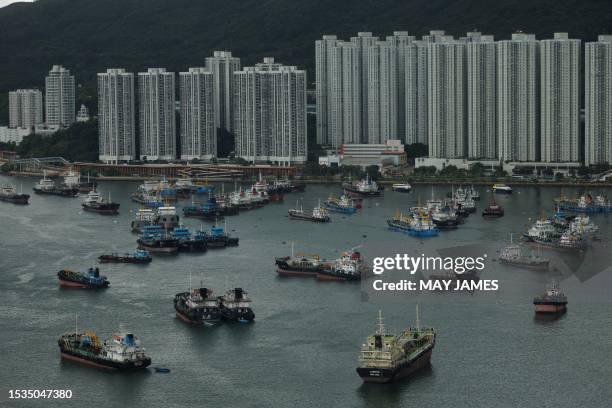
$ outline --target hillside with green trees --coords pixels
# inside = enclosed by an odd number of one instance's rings
[[[314,80],[314,41],[324,34],[335,34],[346,39],[360,31],[371,31],[376,35],[384,36],[395,30],[406,30],[413,35],[421,35],[432,29],[444,29],[456,36],[475,29],[507,39],[511,32],[518,30],[535,33],[540,38],[550,38],[554,31],[568,31],[571,35],[584,40],[592,40],[612,24],[612,3],[608,0],[507,0],[501,1],[471,0],[205,0],[39,0],[33,3],[16,3],[0,10],[0,97],[5,98],[5,92],[20,87],[43,87],[45,74],[53,64],[65,64],[76,76],[80,87],[79,102],[86,102],[95,113],[95,74],[109,67],[124,67],[132,72],[158,66],[177,71],[204,64],[204,59],[217,49],[229,49],[242,59],[244,65],[253,64],[264,56],[274,56],[279,61],[308,69],[310,81]],[[0,123],[7,122],[6,104],[0,102]]]

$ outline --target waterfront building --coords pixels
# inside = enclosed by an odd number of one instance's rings
[[[500,159],[506,161],[539,161],[539,152],[540,148],[539,131],[540,127],[539,114],[540,105],[539,100],[539,43],[533,34],[519,33],[514,33],[510,40],[502,40],[497,43],[497,77],[498,137],[499,143],[498,154]]]
[[[43,123],[43,105],[42,92],[37,89],[17,89],[19,90],[9,92],[9,128],[25,128],[30,129],[42,123]]]
[[[134,74],[127,72],[123,69],[109,69],[104,73],[98,73],[97,77],[98,85],[98,115],[99,137],[99,160],[106,163],[114,163],[130,161],[136,159],[135,143],[136,139],[135,126]]]
[[[331,90],[334,83],[330,77],[334,75],[338,77],[338,70],[342,68],[335,65],[331,66],[331,53],[336,51],[336,45],[338,42],[336,35],[324,35],[322,39],[315,41],[315,66],[316,98],[316,138],[317,144],[324,145],[329,144],[329,128],[328,128],[330,112],[330,98],[332,94]],[[331,71],[333,66],[335,71]],[[334,78],[335,82],[339,79]]]
[[[541,101],[540,117],[541,121],[541,148],[541,162],[576,162],[580,160],[580,66],[581,40],[569,38],[567,33],[555,33],[554,38],[540,41]]]
[[[214,112],[215,126],[228,132],[233,132],[233,99],[235,92],[233,88],[233,74],[241,69],[240,59],[233,56],[231,52],[227,51],[214,51],[213,56],[206,58],[206,68],[213,74],[213,92]]]
[[[589,42],[585,44],[585,165],[608,164],[612,163],[612,35],[600,35],[597,42]]]
[[[278,164],[304,163],[307,159],[306,114],[306,72],[293,66],[286,66],[275,62],[273,58],[264,58],[263,62],[251,67],[246,67],[234,74],[235,100],[234,100],[236,147],[236,156],[252,162],[268,161]]]
[[[45,80],[45,123],[49,126],[69,127],[75,120],[75,77],[71,75],[69,70],[59,65],[54,65]]]
[[[205,68],[190,68],[188,72],[179,72],[180,102],[180,117],[181,127],[180,131],[181,149],[181,159],[186,160],[200,159],[209,160],[217,156],[217,147],[213,95],[213,74]]]
[[[172,160],[176,158],[176,136],[175,76],[173,72],[167,72],[165,68],[150,68],[145,72],[138,72],[139,109],[140,147],[140,158],[150,160]]]
[[[467,69],[467,118],[468,158],[473,159],[483,159],[488,160],[497,158],[498,145],[497,134],[496,84],[496,44],[492,36],[482,35],[476,32],[472,32],[467,35],[466,41]]]

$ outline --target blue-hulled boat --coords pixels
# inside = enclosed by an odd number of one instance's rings
[[[345,195],[343,195],[339,198],[335,198],[331,197],[326,201],[324,203],[324,207],[328,210],[333,212],[337,212],[347,214],[351,214],[356,213],[357,209],[354,205],[352,200]]]

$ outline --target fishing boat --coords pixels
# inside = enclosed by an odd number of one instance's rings
[[[324,207],[329,211],[347,214],[354,214],[357,210],[352,202],[347,195],[343,195],[339,198],[329,197],[327,201],[324,202]]]
[[[164,203],[155,193],[138,191],[130,195],[131,200],[149,208],[159,208],[164,206]]]
[[[492,198],[492,199],[488,206],[483,210],[482,215],[483,217],[488,218],[496,218],[504,216],[504,209],[496,202],[494,198]]]
[[[93,212],[109,215],[115,215],[119,213],[118,211],[120,204],[111,201],[110,192],[108,200],[103,199],[98,191],[93,190],[88,193],[86,197],[82,203],[82,207],[84,211]]]
[[[132,253],[126,253],[121,255],[116,253],[106,255],[102,255],[98,257],[98,262],[103,263],[126,263],[143,264],[150,263],[152,260],[151,254],[147,251],[139,249]]]
[[[316,222],[325,223],[331,220],[325,207],[321,207],[320,200],[318,206],[314,207],[312,211],[308,213],[303,210],[302,206],[291,209],[288,210],[288,215],[290,219],[301,220]]]
[[[24,205],[29,204],[29,200],[30,196],[27,194],[23,194],[23,192],[18,193],[15,187],[11,185],[6,185],[0,188],[0,201],[10,202],[16,204],[20,204]]]
[[[409,192],[412,190],[412,186],[408,183],[393,183],[391,187],[393,191],[400,192],[408,193]]]
[[[541,244],[554,244],[560,237],[561,233],[552,223],[549,219],[544,218],[540,218],[530,227],[524,237],[528,242],[533,242]]]
[[[60,270],[57,274],[60,287],[77,288],[92,288],[96,289],[107,288],[110,284],[106,276],[100,275],[99,268],[95,268],[91,267],[86,273],[64,269]]]
[[[221,207],[217,202],[215,197],[211,197],[205,202],[198,205],[192,202],[192,205],[183,207],[183,215],[187,217],[192,217],[209,220],[213,220],[224,217],[224,211]]]
[[[317,271],[316,276],[318,280],[335,281],[357,281],[361,280],[362,272],[364,272],[366,267],[360,252],[355,251],[355,247],[350,250],[343,252],[335,262],[323,265],[325,266]]]
[[[361,180],[356,183],[349,182],[343,184],[343,188],[346,193],[350,195],[365,196],[363,197],[374,196],[379,196],[382,194],[382,190],[374,180],[372,180],[367,174],[366,178]]]
[[[587,248],[588,241],[584,234],[578,230],[569,229],[561,235],[557,244],[557,247],[561,249],[576,250],[582,250]]]
[[[246,292],[241,288],[236,288],[226,292],[224,296],[219,297],[221,314],[221,319],[224,321],[244,323],[249,323],[255,320],[255,315],[251,307],[251,299],[248,297]]]
[[[501,194],[512,194],[513,191],[511,187],[504,184],[495,184],[492,186],[492,190],[494,193]]]
[[[479,201],[480,199],[480,195],[479,191],[475,189],[473,185],[471,185],[469,189],[467,189],[466,193],[467,197],[468,197],[475,201]]]

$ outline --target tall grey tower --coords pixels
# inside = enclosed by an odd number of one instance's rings
[[[43,100],[41,91],[37,89],[21,89],[9,92],[9,127],[14,128],[32,128],[39,124],[43,123]]]
[[[209,160],[217,156],[216,130],[214,121],[213,84],[213,74],[204,68],[190,68],[188,72],[179,72],[180,100],[181,113],[180,117],[181,127],[181,159],[186,160],[200,159]]]
[[[75,80],[74,76],[70,75],[70,71],[60,65],[54,65],[45,80],[45,102],[46,124],[52,126],[69,127],[75,120],[76,111],[75,106]]]
[[[206,58],[206,68],[213,74],[213,96],[215,116],[215,126],[232,133],[233,121],[233,99],[234,95],[233,82],[233,74],[241,69],[240,59],[232,56],[232,53],[228,51],[214,51],[213,56]]]
[[[577,162],[580,158],[580,63],[581,41],[577,39],[569,39],[567,33],[554,33],[554,39],[541,40],[540,44],[541,94],[541,161],[548,162]]]
[[[351,37],[351,41],[356,47],[358,55],[361,83],[360,103],[361,107],[361,129],[360,142],[365,143],[368,139],[368,133],[369,128],[368,121],[369,117],[368,112],[369,107],[368,94],[368,81],[370,77],[368,72],[370,68],[370,51],[372,46],[378,41],[378,37],[373,37],[371,32],[359,32],[357,37]]]
[[[99,133],[99,160],[108,163],[115,163],[134,160],[136,156],[135,145],[135,106],[134,83],[134,74],[127,72],[123,69],[109,69],[104,73],[98,73],[97,77],[98,87],[98,111]]]
[[[329,77],[332,75],[331,60],[331,54],[334,50],[334,47],[338,42],[336,35],[324,35],[322,39],[315,41],[315,52],[316,74],[315,84],[316,88],[316,139],[318,144],[326,144],[330,143],[328,126],[330,110],[329,106],[332,82]]]
[[[147,72],[138,72],[139,104],[140,151],[140,158],[145,157],[149,160],[171,160],[176,158],[175,87],[175,76],[173,72],[168,72],[163,68],[149,68]]]

